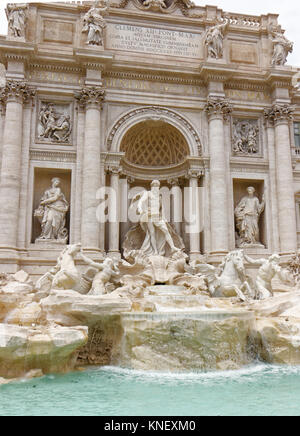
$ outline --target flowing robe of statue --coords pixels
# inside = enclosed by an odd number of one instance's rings
[[[159,190],[160,184],[158,180],[151,183],[151,191],[145,191],[136,195],[133,199],[130,208],[131,210],[136,212],[138,220],[138,224],[131,229],[127,234],[123,245],[125,258],[134,258],[137,256],[159,256],[172,257],[174,253],[179,253],[185,248],[182,240],[165,218],[163,212],[162,199]]]
[[[107,6],[103,8],[95,7],[88,11],[84,18],[84,26],[82,32],[84,33],[88,32],[87,39],[87,43],[91,45],[103,45],[103,31],[106,27],[106,23],[101,13],[105,13],[107,10]]]
[[[35,211],[35,215],[40,219],[42,230],[42,232],[38,239],[53,240],[67,240],[68,232],[65,227],[66,219],[66,214],[69,208],[69,204],[61,190],[58,186],[61,180],[57,179],[53,179],[51,188],[45,192],[40,202],[39,208]]]
[[[222,58],[223,54],[224,37],[223,33],[228,25],[228,24],[227,20],[226,23],[219,24],[212,27],[207,31],[206,36],[205,43],[208,48],[208,55],[209,57],[217,59]]]
[[[26,14],[23,8],[20,8],[16,6],[10,5],[9,4],[7,8],[8,14],[8,25],[10,33],[15,37],[24,37],[25,33]]]
[[[260,244],[259,237],[259,219],[264,209],[265,205],[264,200],[261,204],[258,198],[254,196],[254,191],[253,187],[248,189],[249,195],[244,197],[237,206],[235,210],[236,223],[240,239],[239,244],[241,247],[247,245],[255,245]]]
[[[293,52],[293,43],[286,38],[282,33],[277,32],[273,32],[272,34],[273,40],[273,47],[272,65],[285,65],[287,61],[288,54]]]

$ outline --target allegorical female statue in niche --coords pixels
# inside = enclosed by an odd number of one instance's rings
[[[242,198],[235,210],[236,226],[238,235],[237,240],[238,247],[242,248],[242,247],[262,245],[260,242],[259,227],[259,220],[261,215],[264,210],[265,206],[265,202],[264,195],[261,204],[259,200],[255,195],[255,190],[252,186],[247,188],[248,195]]]
[[[68,235],[68,231],[65,227],[66,221],[66,215],[69,209],[69,204],[66,199],[60,188],[61,180],[55,177],[52,181],[52,185],[50,189],[45,192],[40,202],[39,207],[33,215],[38,218],[41,224],[42,232],[38,239],[38,240],[56,240],[65,243],[67,242]]]

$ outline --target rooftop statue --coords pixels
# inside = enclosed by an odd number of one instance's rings
[[[224,33],[228,25],[228,19],[224,22],[223,21],[211,27],[206,31],[205,38],[205,44],[208,50],[208,57],[210,58],[219,59],[223,57],[224,35]]]
[[[103,2],[96,1],[93,7],[86,13],[84,17],[83,22],[84,23],[82,32],[87,34],[87,44],[94,45],[103,46],[104,44],[103,32],[106,27],[106,22],[103,17],[103,16],[107,15],[108,6],[106,1],[101,1]]]
[[[286,64],[288,54],[293,52],[293,43],[287,39],[284,35],[284,31],[272,30],[271,33],[272,40],[273,46],[272,65],[275,66],[277,65],[282,66]]]
[[[8,21],[8,30],[9,36],[12,36],[16,38],[25,38],[26,19],[27,20],[26,12],[28,7],[27,5],[22,5],[8,4],[6,10]]]

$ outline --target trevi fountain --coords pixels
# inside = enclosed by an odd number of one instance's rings
[[[276,368],[291,377],[300,373],[300,112],[299,69],[285,65],[293,47],[273,14],[256,16],[228,13],[214,6],[197,6],[188,0],[128,0],[117,3],[102,1],[7,4],[8,36],[0,36],[1,87],[0,285],[0,394],[11,400],[14,388],[24,414],[31,401],[24,386],[51,392],[51,379],[57,388],[47,412],[40,403],[40,413],[64,413],[53,406],[63,393],[58,386],[60,381],[71,389],[95,394],[94,407],[86,408],[75,400],[78,414],[141,414],[166,414],[197,414],[196,408],[180,406],[180,382],[189,384],[182,398],[198,401],[196,389],[206,390],[208,413],[212,413],[210,385],[217,398],[229,378],[269,377],[276,385]],[[151,398],[156,396],[159,383],[169,385],[159,398],[160,406],[146,407],[123,403],[130,385],[140,396],[139,379]],[[96,395],[97,373],[106,396],[119,398],[120,406],[97,406]],[[237,387],[228,386],[228,394],[242,401]],[[176,399],[172,410],[167,400],[173,389]],[[0,414],[13,413],[4,403]],[[244,412],[237,405],[236,414]]]

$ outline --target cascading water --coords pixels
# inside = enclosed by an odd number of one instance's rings
[[[117,363],[121,366],[134,369],[178,371],[195,370],[236,369],[251,362],[252,358],[248,351],[248,346],[252,333],[255,319],[253,313],[240,310],[216,310],[205,307],[205,299],[200,296],[188,296],[183,294],[183,290],[175,286],[149,287],[149,294],[148,298],[156,305],[156,312],[133,312],[121,314],[121,323],[124,331]]]

